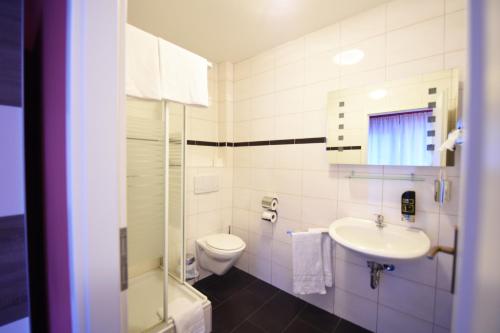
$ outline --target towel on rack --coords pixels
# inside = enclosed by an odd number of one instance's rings
[[[325,277],[323,265],[323,245],[322,238],[323,236],[321,232],[294,232],[292,236],[293,275],[293,292],[296,294],[326,294],[325,283]]]
[[[179,298],[170,303],[168,307],[169,314],[174,322],[176,333],[205,333],[205,320],[203,308],[201,302],[197,302],[193,303],[185,298]],[[159,308],[157,312],[161,320],[163,320],[163,308]]]
[[[126,32],[126,50],[125,54],[126,68],[125,74],[126,80],[126,95],[135,97],[156,100],[161,100],[160,75],[160,69],[158,43],[157,37],[156,37],[127,23]]]
[[[325,285],[327,287],[333,287],[333,271],[332,262],[331,247],[332,242],[330,237],[327,231],[323,228],[309,228],[308,231],[311,232],[317,232],[321,233],[322,237],[322,252],[323,270]]]
[[[186,104],[193,105],[208,106],[208,61],[205,59],[193,53],[163,39],[159,38],[160,69],[161,73],[161,83],[162,97],[165,99]]]

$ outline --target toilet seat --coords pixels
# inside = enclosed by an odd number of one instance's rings
[[[245,246],[245,243],[238,237],[234,235],[228,234],[217,234],[206,237],[205,241],[208,247],[215,250],[222,251],[233,251],[238,250]]]

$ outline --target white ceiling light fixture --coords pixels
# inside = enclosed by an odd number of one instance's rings
[[[333,59],[336,64],[344,66],[345,65],[353,65],[358,63],[361,62],[365,55],[363,51],[359,49],[351,49],[339,53],[335,55]]]
[[[384,89],[376,89],[378,90],[374,90],[369,93],[369,96],[371,99],[378,100],[383,98],[386,97],[387,93],[388,92]]]

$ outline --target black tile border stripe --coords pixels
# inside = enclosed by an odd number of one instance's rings
[[[354,150],[361,150],[362,148],[362,146],[330,146],[325,148],[327,149],[325,150],[329,151],[333,151]]]
[[[209,146],[214,147],[241,147],[256,146],[279,145],[303,144],[326,143],[327,137],[312,137],[310,138],[301,138],[289,139],[269,140],[250,141],[242,142],[222,142],[208,141],[188,140],[186,141],[187,145]]]

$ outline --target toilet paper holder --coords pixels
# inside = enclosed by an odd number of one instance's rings
[[[262,208],[273,211],[276,211],[277,209],[278,203],[278,199],[274,197],[270,197],[266,196],[264,197],[263,197],[261,202]]]
[[[264,196],[261,202],[262,208],[264,208],[264,210],[262,213],[261,219],[268,222],[272,223],[276,223],[278,216],[277,209],[278,203],[278,199],[274,197],[272,197]]]

